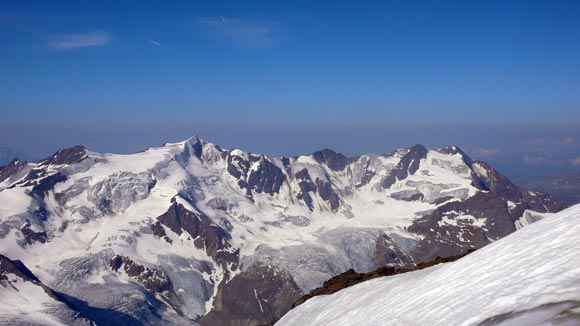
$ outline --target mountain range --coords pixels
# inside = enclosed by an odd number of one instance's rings
[[[323,284],[327,279],[351,269],[363,273],[385,266],[411,268],[439,257],[455,256],[486,246],[533,222],[567,207],[565,203],[549,195],[517,186],[486,163],[472,160],[459,148],[453,145],[434,150],[418,145],[378,155],[374,154],[349,157],[328,149],[297,157],[280,157],[256,154],[237,149],[226,149],[195,136],[182,142],[167,144],[129,155],[95,153],[82,146],[67,148],[35,163],[14,160],[0,169],[0,289],[3,293],[0,301],[12,310],[2,312],[3,320],[22,324],[23,313],[32,318],[27,325],[91,324],[112,325],[252,325],[273,323],[280,319],[300,297]]]

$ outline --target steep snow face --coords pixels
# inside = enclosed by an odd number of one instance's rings
[[[388,264],[403,266],[480,247],[540,218],[542,213],[557,211],[564,206],[547,195],[521,190],[484,163],[474,163],[454,146],[431,151],[420,145],[385,155],[365,155],[352,159],[328,149],[299,157],[273,157],[249,153],[239,149],[227,150],[194,136],[183,142],[169,144],[130,155],[103,154],[91,152],[80,146],[62,150],[36,164],[15,161],[0,169],[0,253],[22,261],[48,286],[97,308],[119,312],[137,320],[149,320],[153,323],[191,324],[193,319],[208,324],[246,324],[267,323],[280,317],[301,294],[321,285],[323,281],[350,268],[363,272]]]
[[[51,325],[65,326],[66,324],[58,319],[53,315],[59,310],[66,310],[66,306],[50,297],[41,287],[30,282],[26,282],[13,274],[7,274],[6,287],[0,286],[0,324],[11,325],[19,324],[34,325]]]
[[[578,325],[580,318],[580,239],[580,204],[566,210],[543,219],[455,262],[405,274],[368,281],[328,296],[315,297],[286,314],[276,325],[495,325]]]
[[[49,289],[42,285],[34,275],[23,265],[20,262],[12,261],[6,257],[0,255],[0,324],[5,325],[55,325],[87,326],[92,325],[91,321],[81,316],[64,303]]]

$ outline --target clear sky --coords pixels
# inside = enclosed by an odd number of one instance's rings
[[[513,151],[505,145],[514,142],[523,149],[512,159],[526,165],[527,148],[543,139],[545,144],[565,144],[557,156],[567,163],[580,156],[578,149],[580,121],[580,1],[240,1],[1,1],[0,12],[0,147],[11,147],[34,156],[46,154],[64,146],[83,143],[98,151],[129,152],[197,134],[221,144],[280,154],[297,154],[310,151],[316,146],[332,147],[353,155],[367,151],[382,152],[419,142],[432,147],[454,142],[499,163],[501,154]],[[536,153],[534,166],[547,165]]]

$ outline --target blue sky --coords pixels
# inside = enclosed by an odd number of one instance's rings
[[[48,153],[63,146],[85,142],[98,151],[128,152],[198,134],[222,144],[282,154],[296,154],[310,151],[316,144],[331,147],[354,155],[365,151],[382,152],[419,142],[432,146],[452,142],[472,150],[474,155],[488,149],[487,159],[501,163],[498,153],[510,152],[505,138],[519,138],[517,154],[510,166],[527,165],[524,158],[534,139],[556,142],[573,139],[557,153],[567,163],[580,156],[575,131],[580,124],[580,1],[387,1],[367,2],[281,1],[183,2],[151,1],[5,1],[0,4],[0,112],[0,146],[15,148],[33,156]],[[484,135],[484,130],[496,130],[504,139]],[[467,130],[479,130],[481,134],[466,136]]]

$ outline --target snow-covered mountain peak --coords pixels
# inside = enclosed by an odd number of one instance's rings
[[[134,300],[146,296],[167,314],[161,320],[192,319],[208,324],[243,324],[243,320],[266,322],[280,316],[302,293],[318,286],[325,280],[350,268],[363,272],[387,264],[405,265],[432,259],[438,255],[453,255],[488,244],[541,217],[541,213],[556,211],[564,207],[558,200],[544,194],[530,192],[518,187],[484,163],[472,163],[458,148],[431,150],[419,145],[387,155],[364,155],[352,158],[328,149],[296,157],[277,157],[255,154],[238,149],[227,150],[197,137],[128,155],[94,153],[78,146],[60,151],[38,163],[16,163],[0,168],[0,254],[21,260],[44,282],[55,289],[95,305],[111,308],[118,299],[124,311],[141,314],[142,310],[133,310]],[[113,284],[134,296],[107,297],[107,286]],[[249,301],[249,310],[235,305],[234,297]],[[69,275],[79,268],[85,272],[71,280]],[[95,292],[100,295],[89,296],[85,293]]]

